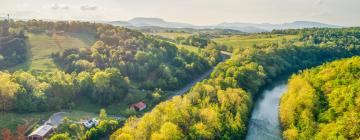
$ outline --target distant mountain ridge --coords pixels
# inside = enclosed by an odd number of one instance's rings
[[[321,28],[338,28],[342,26],[340,26],[328,24],[318,22],[304,21],[296,21],[289,23],[277,24],[261,23],[263,24],[247,23],[236,22],[228,23],[226,22],[215,25],[204,26],[200,26],[184,23],[174,22],[170,22],[163,20],[165,19],[157,18],[152,18],[138,17],[132,19],[128,21],[116,21],[108,22],[111,24],[116,26],[133,27],[152,27],[175,28],[182,28],[205,29],[228,29],[237,30],[249,33],[264,32],[270,31],[276,29],[293,29],[312,28],[316,27]]]
[[[150,27],[152,26],[157,27],[174,28],[199,28],[199,26],[196,26],[191,24],[174,22],[168,22],[160,18],[152,18],[136,17],[138,18],[134,18],[128,21],[113,21],[109,23],[111,24],[121,26],[126,26],[143,27]]]
[[[229,28],[233,29],[240,28],[240,29],[246,27],[252,27],[264,30],[270,31],[276,29],[294,29],[311,28],[315,27],[322,28],[338,28],[342,26],[332,25],[318,22],[304,21],[295,21],[290,23],[276,24],[262,23],[262,24],[244,23],[223,23],[216,25],[216,27],[225,28]]]

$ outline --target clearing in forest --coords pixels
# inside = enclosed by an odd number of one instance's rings
[[[27,40],[27,45],[29,46],[28,57],[29,55],[28,61],[24,63],[8,69],[10,71],[21,70],[19,69],[26,70],[32,70],[39,71],[37,70],[46,71],[51,71],[58,68],[53,62],[51,56],[52,53],[60,52],[66,49],[73,48],[77,48],[88,47],[92,45],[95,41],[95,35],[91,34],[79,33],[75,33],[55,34],[51,35],[43,34],[36,34],[31,33],[27,34],[28,39]]]

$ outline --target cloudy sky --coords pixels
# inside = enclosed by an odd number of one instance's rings
[[[86,0],[0,0],[0,17],[4,17],[8,12],[12,17],[23,18],[75,20],[127,20],[136,17],[157,17],[165,19],[168,21],[185,22],[200,25],[216,24],[223,22],[241,22],[264,23],[279,23],[296,21],[301,20],[322,22],[346,26],[360,26],[360,0],[176,0]]]

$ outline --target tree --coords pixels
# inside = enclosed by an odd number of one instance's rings
[[[115,68],[109,68],[104,71],[100,71],[96,72],[92,79],[94,83],[95,89],[92,95],[93,99],[98,101],[101,104],[108,105],[112,103],[117,100],[122,99],[126,94],[128,90],[129,86],[128,80],[122,76],[119,70]]]
[[[55,109],[67,108],[71,108],[72,103],[77,95],[78,91],[78,89],[75,85],[74,79],[73,76],[60,71],[54,71],[47,76],[47,81],[51,86],[45,91],[50,108]]]
[[[180,140],[184,139],[184,136],[178,127],[174,124],[170,122],[167,122],[162,125],[160,130],[159,132],[155,132],[151,137],[152,140]]]
[[[16,129],[17,129],[17,140],[26,140],[26,131],[28,127],[25,125],[18,125]]]
[[[56,134],[51,137],[50,140],[71,140],[71,139],[68,133],[62,133],[60,134]]]
[[[3,139],[6,140],[15,140],[16,138],[15,139],[10,130],[10,129],[5,128],[1,130],[1,134]]]
[[[100,109],[99,117],[102,121],[103,120],[107,119],[107,114],[105,109]]]
[[[14,96],[18,91],[20,89],[20,85],[11,81],[11,75],[6,73],[0,72],[0,104],[2,111],[12,110],[11,109],[12,105],[12,101],[14,97]]]
[[[284,129],[283,135],[285,139],[306,139],[310,138],[319,139],[356,139],[360,137],[359,132],[360,134],[360,120],[358,116],[359,110],[355,109],[358,105],[353,101],[357,100],[360,101],[360,97],[354,94],[359,93],[360,89],[358,88],[360,81],[358,77],[360,68],[360,57],[353,57],[353,58],[335,61],[309,70],[306,70],[297,75],[293,76],[289,81],[288,90],[281,99],[280,106],[280,117],[281,123]]]

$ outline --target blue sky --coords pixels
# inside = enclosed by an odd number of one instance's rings
[[[0,0],[0,17],[10,13],[12,17],[23,18],[75,20],[127,20],[136,17],[157,17],[162,18],[168,21],[184,22],[199,25],[204,25],[215,24],[223,22],[240,22],[263,23],[279,23],[290,22],[299,20],[314,21],[322,22],[346,26],[360,26],[360,0],[180,0],[176,1],[172,0]]]

